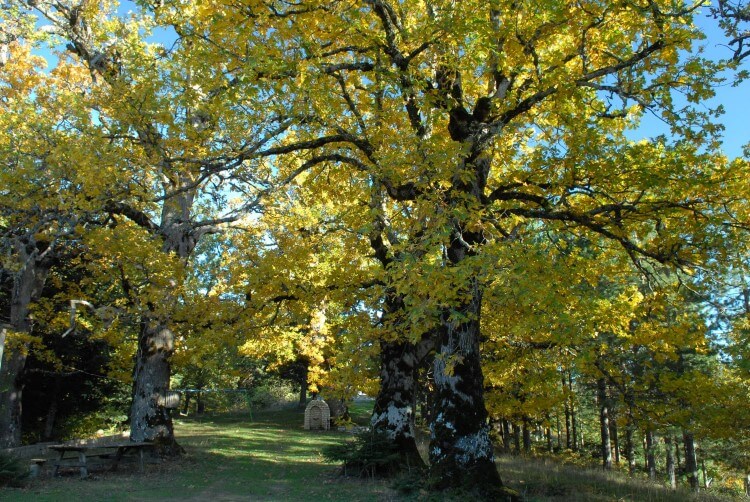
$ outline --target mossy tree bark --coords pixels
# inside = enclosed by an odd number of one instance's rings
[[[418,451],[414,428],[414,411],[413,406],[416,390],[415,376],[418,363],[417,346],[409,342],[395,341],[391,342],[383,340],[380,344],[380,389],[375,402],[371,422],[373,431],[385,434],[398,447],[400,454],[399,463],[411,467],[422,468],[426,467]]]
[[[490,437],[483,392],[484,382],[479,354],[479,317],[482,295],[478,283],[474,280],[471,301],[460,306],[460,321],[449,312],[443,312],[442,324],[434,366],[435,390],[435,410],[431,426],[430,461],[430,484],[437,489],[459,488],[472,490],[489,500],[500,495],[503,485],[495,465],[493,447]]]
[[[417,400],[417,377],[420,364],[432,350],[433,342],[427,332],[417,344],[407,340],[402,332],[402,318],[405,314],[405,306],[402,297],[396,293],[393,287],[386,287],[385,300],[381,322],[390,329],[392,337],[380,340],[380,387],[375,402],[371,419],[371,425],[374,432],[384,434],[398,447],[400,454],[398,459],[394,459],[393,465],[387,466],[383,472],[397,472],[402,465],[418,468],[426,467],[418,451],[415,434],[415,404]],[[371,247],[377,260],[386,271],[394,261],[392,246],[398,243],[398,238],[391,230],[382,195],[378,190],[374,188],[370,204],[373,216],[373,226],[369,236]]]

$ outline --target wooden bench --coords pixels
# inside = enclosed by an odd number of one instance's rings
[[[59,467],[65,467],[80,468],[81,479],[88,477],[88,471],[89,465],[87,460],[93,458],[103,458],[112,460],[112,471],[116,470],[120,461],[127,452],[137,452],[139,461],[140,473],[144,472],[144,450],[153,448],[155,444],[146,442],[121,442],[121,443],[105,445],[51,445],[48,449],[58,452],[59,456],[54,465],[54,469],[53,476],[57,476],[59,472]],[[70,457],[66,458],[65,455],[72,452],[78,457]],[[116,450],[112,452],[100,452],[105,449]]]

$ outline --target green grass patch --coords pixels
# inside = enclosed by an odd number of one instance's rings
[[[77,470],[69,470],[60,478],[51,478],[49,466],[44,476],[30,482],[23,488],[0,488],[0,500],[6,502],[83,501],[207,501],[214,502],[237,501],[443,501],[449,499],[441,495],[430,495],[421,490],[419,480],[403,478],[394,482],[342,477],[340,465],[326,461],[322,452],[328,447],[352,440],[351,434],[337,431],[313,432],[303,430],[303,411],[295,408],[277,410],[203,416],[176,420],[175,425],[177,438],[187,454],[178,460],[149,465],[143,475],[132,465],[123,465],[115,474],[95,469],[89,479],[80,481]],[[499,456],[498,465],[503,481],[530,501],[663,501],[688,502],[728,501],[730,497],[707,493],[695,495],[685,490],[673,492],[663,486],[640,479],[631,479],[621,472],[606,473],[599,469],[587,469],[546,459]],[[372,402],[359,402],[350,409],[353,421],[362,425],[368,422]],[[405,488],[415,488],[410,494]]]
[[[601,501],[664,502],[716,502],[742,499],[738,494],[736,498],[730,496],[709,491],[696,494],[689,491],[686,487],[673,491],[663,484],[636,477],[630,477],[624,472],[582,467],[563,464],[551,458],[527,458],[501,454],[497,459],[496,463],[504,483],[517,491],[529,502],[566,501],[596,502]]]
[[[349,480],[339,476],[340,467],[325,461],[321,452],[326,446],[341,444],[352,436],[343,432],[311,432],[303,429],[304,412],[296,409],[254,412],[252,421],[248,413],[208,416],[174,421],[178,440],[188,453],[181,459],[148,466],[145,474],[139,474],[134,466],[126,465],[114,473],[95,470],[87,480],[81,480],[73,469],[60,478],[51,478],[49,473],[22,489],[0,489],[0,501],[68,501],[204,500],[217,501],[256,500],[280,501],[295,500],[357,501],[394,500],[394,491],[384,482],[365,480]]]

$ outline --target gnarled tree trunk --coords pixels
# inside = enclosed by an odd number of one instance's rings
[[[430,471],[431,484],[438,489],[457,488],[474,489],[485,497],[499,496],[503,485],[494,463],[493,445],[490,438],[483,392],[484,384],[479,351],[480,327],[479,318],[482,296],[478,283],[474,282],[471,301],[460,306],[461,320],[455,320],[450,312],[442,313],[442,325],[434,365],[434,376],[436,389],[434,417],[431,424]]]
[[[418,451],[415,437],[414,424],[414,410],[413,405],[416,393],[416,385],[415,378],[418,362],[417,347],[409,342],[383,340],[380,344],[380,359],[381,363],[380,380],[380,389],[375,402],[371,422],[373,431],[385,434],[399,448],[400,454],[399,462],[409,466],[421,468],[426,467]]]
[[[170,326],[171,318],[176,301],[173,289],[178,286],[178,280],[172,280],[163,295],[160,313],[148,312],[142,314],[141,329],[134,371],[133,396],[130,415],[131,429],[131,441],[154,441],[158,443],[161,454],[171,456],[181,453],[182,449],[175,440],[173,427],[170,411],[163,406],[163,400],[170,388],[171,368],[169,360],[174,351],[175,337]],[[189,190],[164,202],[160,227],[152,230],[162,237],[163,241],[162,251],[168,255],[176,255],[182,264],[187,264],[188,260],[204,231],[196,231],[190,222],[190,214],[195,194]],[[164,187],[166,193],[179,187],[168,185]]]
[[[415,405],[417,401],[417,379],[419,366],[435,346],[430,333],[425,334],[417,345],[400,337],[400,316],[404,314],[405,307],[402,297],[390,286],[385,293],[385,306],[381,321],[396,334],[396,339],[383,339],[380,343],[380,386],[371,417],[371,424],[373,432],[385,434],[399,449],[399,458],[394,460],[394,464],[385,468],[384,472],[393,472],[401,465],[419,468],[426,467],[417,448],[415,432]],[[376,189],[372,194],[370,206],[374,214],[373,228],[369,238],[371,247],[384,270],[393,263],[392,245],[399,240],[391,231],[381,195]]]
[[[135,441],[153,441],[158,443],[161,454],[174,455],[181,451],[174,438],[174,431],[170,411],[164,407],[164,399],[169,389],[171,369],[169,359],[174,350],[174,335],[168,327],[158,321],[146,319],[142,323],[133,381],[133,397],[130,414],[131,426],[130,440]]]

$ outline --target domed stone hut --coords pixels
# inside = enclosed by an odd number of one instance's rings
[[[304,422],[304,428],[307,430],[330,430],[330,409],[326,402],[320,399],[312,399],[305,409]]]

